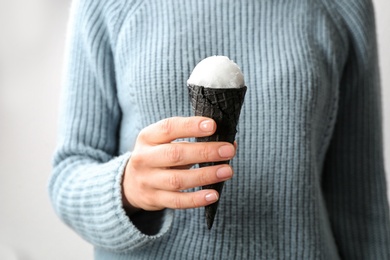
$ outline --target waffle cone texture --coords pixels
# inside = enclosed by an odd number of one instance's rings
[[[247,87],[245,86],[238,88],[206,88],[202,86],[188,85],[189,93],[191,102],[192,110],[195,116],[202,116],[211,118],[216,122],[217,126],[216,132],[211,136],[196,138],[196,142],[202,142],[225,141],[233,144],[234,142],[237,131],[237,126]],[[211,229],[213,224],[218,207],[218,201],[205,207],[205,214],[208,228]],[[221,195],[224,184],[224,182],[203,186],[202,189],[214,189]],[[224,164],[229,164],[229,161],[221,161],[217,162],[200,163],[198,167],[203,167]]]

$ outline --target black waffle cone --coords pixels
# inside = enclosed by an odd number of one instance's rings
[[[216,122],[217,126],[216,132],[212,136],[196,138],[197,143],[198,142],[225,141],[233,144],[234,142],[237,129],[236,129],[238,122],[247,87],[245,86],[238,88],[205,88],[201,86],[192,85],[188,85],[192,108],[195,116],[203,116],[211,118]],[[217,211],[219,199],[217,202],[205,207],[205,214],[208,228],[211,229]],[[203,186],[202,189],[214,189],[221,195],[224,184],[224,182]],[[222,164],[229,164],[229,161],[223,161],[217,162],[200,163],[199,166],[203,167]]]

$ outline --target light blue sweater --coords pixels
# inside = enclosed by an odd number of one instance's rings
[[[373,6],[369,0],[299,0],[295,1],[275,0],[78,0],[73,3],[66,65],[60,132],[49,189],[54,208],[63,221],[94,246],[96,259],[366,259],[390,259],[390,224],[382,150],[381,109]],[[206,228],[203,208],[141,213],[128,217],[122,206],[121,185],[123,171],[140,130],[152,123],[171,116],[191,116],[191,110],[186,82],[193,68],[201,59],[212,55],[225,55],[234,60],[243,70],[248,88],[238,127],[237,141],[239,145],[237,156],[231,161],[236,175],[226,183],[212,231]]]

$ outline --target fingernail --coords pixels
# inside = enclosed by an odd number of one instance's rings
[[[217,170],[216,174],[218,178],[224,179],[228,178],[232,176],[232,172],[231,168],[226,166],[227,167],[222,167]]]
[[[214,193],[209,193],[205,195],[205,197],[206,201],[210,202],[214,202],[218,200],[218,196]]]
[[[224,158],[229,158],[234,156],[235,150],[234,152],[234,147],[231,145],[224,145],[220,147],[218,151],[219,155]]]
[[[206,132],[210,132],[214,130],[214,125],[212,121],[210,120],[205,120],[201,122],[200,125],[200,129]]]

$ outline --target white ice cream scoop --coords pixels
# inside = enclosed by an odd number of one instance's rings
[[[204,59],[197,64],[189,78],[186,84],[191,85],[202,86],[206,88],[239,88],[245,86],[244,77],[238,65],[227,57],[225,56],[211,56]]]

